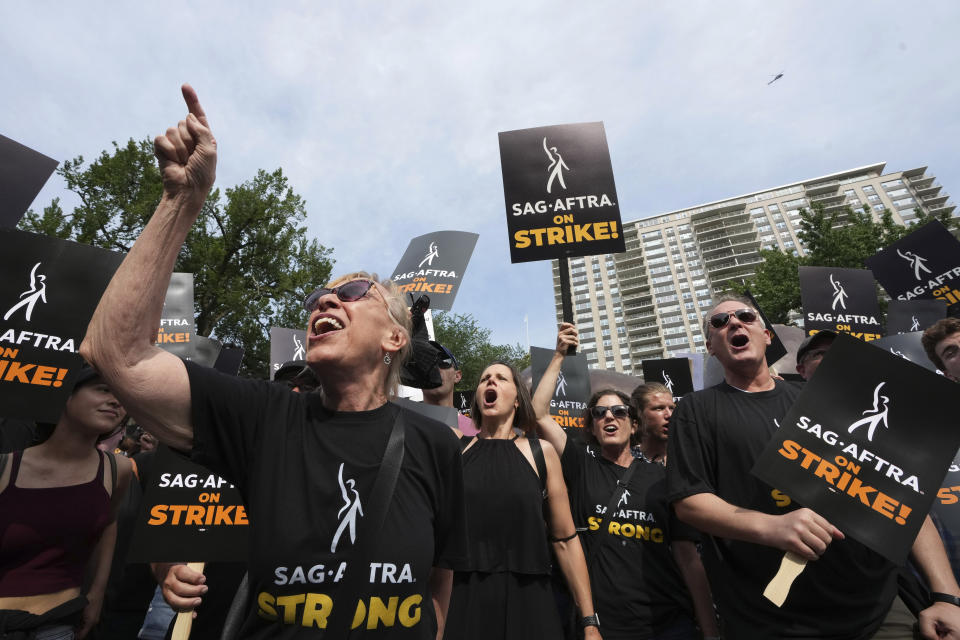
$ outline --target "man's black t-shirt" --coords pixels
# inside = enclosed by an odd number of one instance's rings
[[[370,411],[337,413],[325,409],[318,394],[297,394],[284,387],[261,381],[237,379],[188,362],[194,431],[193,459],[236,485],[245,499],[250,520],[250,551],[248,561],[253,602],[243,627],[243,638],[323,638],[328,616],[338,606],[355,613],[352,625],[367,637],[427,639],[435,635],[435,620],[428,581],[432,566],[458,568],[465,557],[465,530],[462,498],[463,481],[458,442],[450,428],[389,403]],[[393,497],[372,553],[359,567],[351,558],[357,535],[372,535],[363,524],[367,505],[395,418],[404,410],[405,454]],[[345,602],[336,589],[348,571],[362,571],[360,601]]]
[[[674,540],[698,540],[698,532],[676,519],[667,503],[665,468],[659,464],[639,461],[625,492],[616,485],[627,469],[605,459],[583,445],[569,440],[560,458],[577,526],[586,530],[582,538],[588,559],[594,605],[601,618],[603,638],[645,638],[669,626],[684,615],[692,619],[691,598],[671,554],[670,543]],[[621,492],[615,511],[609,519],[603,514],[615,490]]]
[[[765,587],[776,574],[784,553],[771,547],[710,536],[703,546],[704,561],[727,638],[869,638],[878,629],[896,594],[896,572],[893,564],[852,539],[833,541],[819,561],[809,563],[794,583],[782,608],[778,608],[761,595]],[[801,390],[799,385],[778,380],[773,390],[747,394],[725,383],[684,396],[671,420],[667,474],[671,502],[699,493],[713,493],[732,505],[771,514],[782,514],[800,507],[783,493],[753,477],[750,470]]]

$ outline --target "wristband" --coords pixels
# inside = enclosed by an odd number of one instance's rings
[[[583,617],[580,621],[579,626],[582,628],[589,626],[600,628],[599,617],[596,613],[595,614],[588,616]]]
[[[938,602],[943,602],[951,604],[960,607],[960,597],[940,592],[930,592],[931,604]]]

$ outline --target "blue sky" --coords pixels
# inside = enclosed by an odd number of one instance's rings
[[[960,50],[955,31],[960,21],[960,4],[944,0],[913,5],[891,2],[486,2],[467,5],[399,0],[392,2],[183,3],[4,3],[2,9],[0,133],[60,160],[95,156],[113,141],[155,136],[184,115],[178,85],[187,80],[197,89],[220,145],[218,185],[231,186],[264,169],[282,168],[307,202],[311,235],[334,250],[335,273],[367,268],[389,276],[411,238],[440,228],[473,231],[481,234],[453,311],[473,314],[498,343],[526,342],[521,322],[528,315],[531,344],[551,347],[555,334],[549,263],[510,264],[496,132],[551,124],[603,120],[607,132],[622,215],[629,220],[883,160],[892,171],[926,165],[951,194],[960,193],[959,126]],[[74,202],[60,177],[54,175],[33,205],[37,209],[60,195],[68,207]],[[771,75],[783,71],[784,78],[767,87]]]

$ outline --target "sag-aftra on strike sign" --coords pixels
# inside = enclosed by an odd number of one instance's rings
[[[603,122],[594,122],[533,128],[499,133],[499,140],[512,263],[576,256],[623,252],[625,248],[619,207]]]

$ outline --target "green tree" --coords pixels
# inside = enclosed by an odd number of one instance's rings
[[[495,345],[490,342],[491,330],[480,326],[471,314],[464,315],[444,312],[438,312],[433,315],[433,323],[436,340],[449,349],[457,358],[460,364],[463,377],[457,388],[467,390],[475,389],[479,381],[480,374],[492,361],[499,360],[511,363],[520,371],[530,365],[529,352],[520,345]]]
[[[264,378],[268,373],[270,326],[305,327],[307,315],[302,308],[302,300],[316,284],[328,281],[331,267],[330,250],[306,238],[306,209],[303,199],[292,190],[280,168],[272,172],[258,171],[254,178],[225,190],[225,199],[218,188],[211,192],[178,257],[175,270],[195,274],[195,309],[197,334],[243,346],[245,352],[240,375]],[[29,211],[19,225],[22,229],[68,239],[120,252],[128,252],[160,201],[162,185],[151,142],[130,140],[123,148],[114,142],[112,152],[105,151],[87,166],[82,156],[64,162],[58,171],[81,202],[69,215],[64,213],[58,199],[40,213]]]
[[[772,323],[787,323],[789,311],[800,309],[801,305],[798,266],[815,266],[864,268],[864,260],[912,232],[915,227],[936,219],[953,232],[960,228],[960,220],[945,212],[926,214],[920,208],[915,209],[916,220],[909,226],[900,225],[895,222],[890,211],[886,209],[875,220],[868,207],[856,210],[849,206],[829,213],[819,204],[814,204],[812,209],[801,209],[798,236],[807,253],[801,257],[775,250],[760,250],[761,263],[757,267],[754,277],[733,290],[740,292],[748,288]]]

